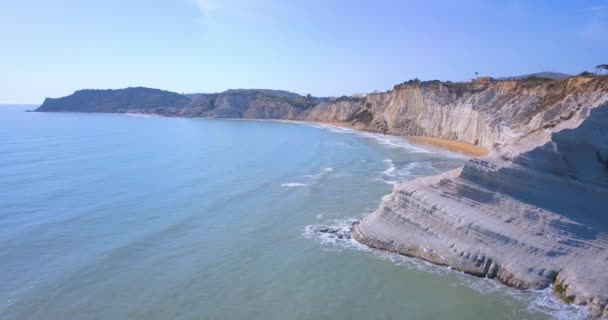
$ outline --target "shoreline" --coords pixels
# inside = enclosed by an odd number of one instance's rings
[[[317,121],[284,120],[268,119],[244,119],[247,120],[266,120],[293,123],[308,124],[333,127],[347,129],[363,133],[374,134],[397,138],[402,140],[410,144],[415,147],[418,147],[433,153],[443,153],[453,157],[454,156],[469,158],[481,157],[490,154],[490,152],[484,148],[456,140],[452,140],[427,136],[404,136],[388,134],[379,132],[369,131],[356,127],[340,123],[333,123]]]
[[[485,156],[492,153],[484,148],[471,144],[455,140],[446,139],[428,136],[401,136],[372,131],[365,130],[361,128],[338,122],[329,122],[286,119],[271,119],[249,118],[230,118],[208,117],[191,117],[171,116],[155,113],[150,113],[128,112],[123,113],[109,112],[79,112],[61,111],[61,113],[82,113],[105,114],[114,114],[131,116],[171,118],[214,120],[258,121],[278,122],[333,127],[347,129],[363,133],[383,135],[400,139],[417,147],[422,148],[430,152],[444,152],[449,153],[453,156],[463,156],[467,158],[472,158]],[[39,112],[54,113],[46,111],[36,111]]]
[[[356,132],[386,136],[400,139],[412,145],[434,153],[446,153],[452,156],[471,158],[486,156],[492,152],[484,148],[471,144],[459,141],[428,136],[405,136],[395,135],[372,131],[365,130],[361,128],[337,122],[328,122],[286,119],[269,119],[247,118],[219,118],[199,117],[195,119],[227,120],[250,121],[261,121],[278,122],[330,127],[352,130]]]
[[[422,145],[427,145],[449,151],[462,154],[469,157],[482,157],[490,154],[490,151],[484,148],[471,144],[459,141],[440,138],[428,136],[404,136],[404,139],[410,142],[415,143]]]

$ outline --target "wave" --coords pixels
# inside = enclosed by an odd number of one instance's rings
[[[394,136],[382,134],[375,133],[361,132],[357,132],[357,136],[358,135],[376,140],[379,143],[390,148],[402,148],[414,153],[434,153],[429,150],[419,147],[414,146],[407,141],[402,138]]]
[[[326,175],[332,172],[334,172],[334,168],[330,167],[325,167],[318,172],[314,174],[310,174],[304,175],[301,177],[308,178],[317,178],[315,179],[321,178]]]
[[[543,290],[537,290],[531,291],[536,295],[529,303],[528,310],[533,311],[538,311],[550,315],[553,319],[560,320],[580,320],[589,319],[590,315],[587,309],[583,306],[572,305],[566,304],[555,296],[552,286]]]
[[[506,286],[493,279],[475,277],[447,267],[436,265],[418,258],[409,257],[398,254],[371,248],[358,242],[351,237],[352,228],[358,223],[359,219],[348,217],[330,219],[323,222],[306,226],[303,233],[304,238],[319,242],[323,250],[334,251],[354,250],[367,254],[372,254],[381,259],[389,261],[399,266],[412,270],[430,273],[442,276],[455,276],[455,285],[465,286],[483,294],[493,293],[509,297],[527,305],[527,310],[545,314],[556,320],[578,320],[589,319],[589,314],[584,306],[569,305],[558,299],[553,293],[551,288],[540,290],[520,290]],[[315,219],[321,219],[324,215],[317,215]]]
[[[320,242],[324,250],[339,251],[345,249],[354,249],[365,250],[366,247],[351,238],[351,233],[353,225],[357,223],[359,219],[351,218],[347,218],[343,219],[333,219],[326,222],[327,223],[314,224],[306,226],[303,234],[306,239],[314,239]],[[323,217],[318,215],[315,217],[319,219]]]
[[[154,117],[155,118],[159,118],[160,116],[153,114],[135,113],[125,113],[125,115],[133,117],[150,118]]]
[[[386,163],[390,166],[386,170],[382,172],[383,175],[387,175],[388,176],[393,175],[396,170],[397,169],[392,160],[393,159],[385,159],[382,161]]]
[[[281,187],[288,188],[286,189],[290,189],[306,186],[306,184],[293,182],[288,182],[290,183],[285,183],[281,184]]]
[[[351,134],[362,137],[376,140],[376,142],[391,148],[402,148],[414,153],[433,153],[432,151],[419,147],[414,146],[407,141],[402,138],[395,136],[378,133],[373,133],[361,131],[349,128],[332,125],[328,124],[316,123],[305,122],[307,125],[319,128],[325,129],[331,132],[345,134]]]
[[[312,183],[312,185],[313,185],[317,184],[320,180],[330,173],[334,171],[334,168],[330,167],[325,167],[315,174],[309,174],[301,176],[301,178],[307,178],[312,180],[311,182],[307,183],[296,182],[292,182],[282,183],[281,186],[282,187],[289,190],[290,189],[298,188],[306,186]]]
[[[394,185],[401,182],[408,181],[421,176],[425,176],[439,173],[437,169],[433,166],[432,162],[427,161],[417,162],[411,162],[400,168],[396,167],[392,159],[384,159],[383,162],[387,163],[389,167],[381,173],[379,180]]]

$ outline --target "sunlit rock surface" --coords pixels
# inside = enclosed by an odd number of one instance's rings
[[[520,288],[544,288],[554,284],[554,290],[564,301],[588,305],[593,316],[608,316],[608,160],[608,91],[604,82],[589,87],[591,91],[585,93],[580,84],[560,100],[555,101],[531,119],[523,120],[503,119],[492,125],[496,128],[507,127],[502,130],[517,133],[509,144],[496,146],[494,153],[487,157],[469,160],[463,168],[438,176],[419,179],[396,186],[392,193],[384,197],[380,207],[371,215],[363,219],[353,232],[354,238],[370,246],[421,258],[475,275],[495,278],[508,285]],[[479,135],[500,137],[500,130],[492,131],[478,130]]]

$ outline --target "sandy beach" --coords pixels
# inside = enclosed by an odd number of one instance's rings
[[[430,145],[431,146],[449,150],[450,151],[463,154],[467,156],[474,157],[480,157],[489,154],[489,151],[484,148],[471,144],[458,141],[425,136],[405,136],[404,138],[409,141],[414,143]]]

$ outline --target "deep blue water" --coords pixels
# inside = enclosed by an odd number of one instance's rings
[[[525,293],[503,288],[492,281],[470,277],[415,260],[370,250],[351,241],[311,232],[317,224],[347,228],[350,222],[374,210],[394,183],[459,167],[464,159],[422,150],[395,138],[356,133],[345,129],[268,121],[182,119],[109,114],[26,113],[23,106],[0,106],[0,319],[540,319],[568,315],[545,293]]]

